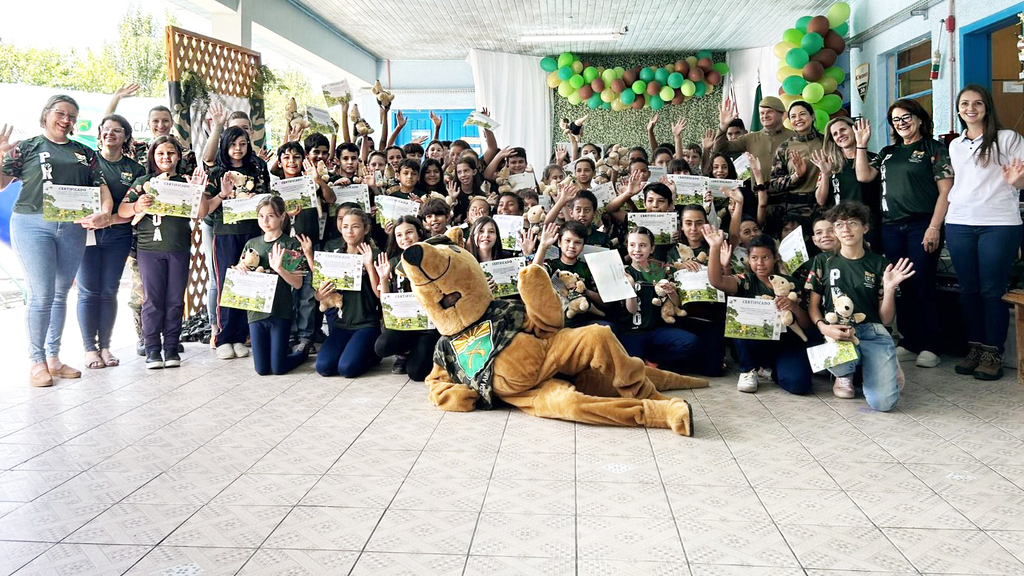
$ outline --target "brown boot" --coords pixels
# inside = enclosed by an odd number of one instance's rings
[[[981,359],[982,351],[982,344],[977,342],[968,342],[969,351],[966,357],[959,363],[955,367],[956,373],[963,375],[972,375],[978,367]]]
[[[1003,368],[1002,364],[1003,360],[1002,354],[998,352],[997,348],[993,346],[981,346],[981,355],[978,367],[973,373],[974,379],[984,380],[988,381],[1001,379],[1003,376]]]

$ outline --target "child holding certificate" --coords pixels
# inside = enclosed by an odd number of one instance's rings
[[[138,222],[137,258],[145,298],[141,309],[142,331],[146,354],[146,368],[153,369],[181,366],[178,346],[183,314],[184,298],[189,272],[191,240],[190,219],[186,216],[161,216],[148,214]],[[144,187],[148,181],[152,187],[157,178],[166,175],[170,181],[186,182],[206,188],[207,182],[205,173],[198,167],[189,179],[176,174],[182,150],[178,140],[172,136],[160,136],[153,140],[148,151],[146,165],[147,174],[135,182],[117,210],[120,217],[133,218],[154,204],[154,197],[146,192]]]
[[[597,290],[593,277],[588,266],[582,258],[584,244],[586,236],[586,229],[580,222],[569,220],[560,227],[553,223],[546,225],[542,233],[537,251],[537,258],[542,259],[550,246],[557,242],[559,256],[546,261],[545,265],[550,275],[554,276],[557,271],[565,271],[577,274],[584,283],[585,288],[583,294],[592,306],[605,306]],[[598,318],[592,308],[587,312],[565,319],[565,327],[577,327],[593,324],[601,324],[611,326],[611,322]],[[605,315],[599,311],[601,316]]]

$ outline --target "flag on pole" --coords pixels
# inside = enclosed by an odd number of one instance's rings
[[[753,110],[749,132],[756,132],[762,130],[763,127],[759,118],[759,104],[762,98],[762,93],[761,84],[759,83],[756,89],[753,102]]]

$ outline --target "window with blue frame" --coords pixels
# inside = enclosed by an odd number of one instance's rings
[[[450,109],[448,110],[434,110],[435,114],[440,117],[442,121],[439,139],[451,141],[462,139],[468,142],[478,153],[482,153],[483,141],[478,128],[474,126],[463,126],[472,109]],[[414,110],[400,110],[406,119],[406,125],[396,140],[396,145],[401,146],[410,142],[414,139],[425,137],[424,147],[433,138],[434,125],[430,118],[430,110]],[[389,125],[395,126],[397,110],[391,110]]]
[[[909,99],[917,101],[931,116],[932,112],[932,82],[930,78],[931,62],[931,40],[930,39],[897,52],[894,57],[894,99]]]

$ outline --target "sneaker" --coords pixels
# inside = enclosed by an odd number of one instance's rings
[[[848,376],[836,377],[833,386],[833,392],[835,397],[843,399],[853,399],[855,396],[854,384],[852,375]]]
[[[981,346],[981,356],[978,367],[973,374],[974,378],[988,381],[1001,379],[1003,376],[1003,357],[995,346]]]
[[[137,341],[136,350],[138,356],[146,356],[145,343],[141,339]]]
[[[983,348],[982,344],[975,342],[968,342],[969,351],[966,357],[954,367],[956,373],[963,375],[972,375],[979,366]]]
[[[216,347],[217,358],[225,360],[232,359],[236,357],[235,353],[234,348],[231,344],[222,344]]]
[[[164,368],[164,362],[160,352],[158,351],[148,352],[145,363],[147,369],[160,369]]]
[[[301,340],[293,346],[293,353],[298,354],[312,354],[314,350],[313,344],[308,340]]]
[[[240,343],[234,343],[232,345],[235,357],[242,358],[248,357],[250,354],[249,350],[244,344]]]
[[[178,346],[177,347],[177,353],[179,354],[184,353],[185,349],[184,344],[179,342]]]
[[[177,350],[166,350],[164,353],[164,359],[163,366],[166,368],[178,367],[181,365],[181,361],[179,353]]]
[[[768,368],[758,368],[756,372],[760,381],[762,379],[768,381],[772,381],[773,377],[773,373],[772,369]]]
[[[896,346],[896,354],[898,361],[902,362],[906,361],[915,360],[918,355],[912,352],[901,346]]]
[[[904,372],[898,362],[897,367],[897,374],[896,374],[898,386],[898,391],[902,392],[905,386],[905,376]]]
[[[924,368],[933,368],[939,365],[941,360],[937,355],[924,349],[917,357],[915,363],[916,366]]]
[[[394,363],[391,369],[392,374],[406,374],[406,358],[403,356],[396,356]]]
[[[737,385],[737,390],[741,392],[752,393],[756,392],[758,388],[758,375],[756,371],[751,371],[740,374]]]

